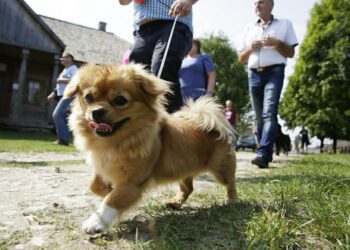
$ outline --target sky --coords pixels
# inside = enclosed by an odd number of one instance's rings
[[[106,30],[132,43],[133,41],[133,3],[126,6],[120,5],[118,0],[24,0],[37,14],[46,16],[93,28],[97,28],[100,21],[107,22]],[[200,0],[193,6],[193,15],[194,37],[199,38],[204,37],[212,33],[217,34],[222,31],[230,40],[233,47],[236,47],[241,37],[244,26],[249,23],[257,20],[254,8],[254,0]],[[310,12],[315,3],[321,2],[318,0],[275,0],[275,5],[273,13],[276,17],[289,19],[292,23],[300,45],[306,33],[308,20],[310,19]],[[293,72],[294,66],[298,56],[298,48],[297,46],[296,55],[293,59],[289,59],[286,68],[286,74],[284,90],[288,83],[287,79]]]

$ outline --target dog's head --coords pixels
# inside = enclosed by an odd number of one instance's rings
[[[116,65],[100,66],[89,64],[82,67],[73,78],[66,88],[64,96],[67,98],[75,96],[77,97],[73,107],[73,117],[70,121],[70,125],[73,130],[78,123],[80,131],[85,125],[89,132],[101,137],[108,137],[114,135],[118,131],[125,127],[136,129],[156,118],[159,113],[164,111],[163,106],[164,95],[169,91],[168,83],[146,72],[142,66],[134,64],[124,65]]]

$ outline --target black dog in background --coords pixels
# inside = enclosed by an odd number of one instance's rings
[[[283,151],[284,155],[288,155],[288,152],[291,151],[291,140],[288,134],[283,134],[283,133],[280,125],[278,124],[276,139],[275,144],[275,152],[277,156]]]

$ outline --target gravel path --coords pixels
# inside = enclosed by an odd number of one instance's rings
[[[0,250],[5,245],[12,249],[99,249],[97,245],[89,243],[89,237],[81,232],[80,225],[87,215],[96,208],[100,201],[88,191],[88,186],[91,170],[84,164],[65,165],[63,161],[80,160],[84,159],[80,153],[59,154],[55,153],[35,154],[22,154],[0,153]],[[256,176],[269,171],[255,168],[249,162],[254,155],[249,152],[237,152],[237,178],[244,178]],[[206,181],[207,178],[199,178],[195,182],[195,187],[213,185],[212,181]],[[286,157],[277,157],[271,167],[282,167]],[[57,163],[48,166],[41,164],[49,161]],[[172,189],[176,186],[170,186],[166,188]]]

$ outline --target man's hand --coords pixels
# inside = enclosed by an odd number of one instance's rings
[[[295,53],[295,49],[294,46],[291,46],[282,41],[271,36],[266,36],[262,41],[263,47],[272,47],[278,51],[281,55],[285,57],[291,58],[293,57]]]
[[[251,50],[252,52],[260,50],[263,46],[263,42],[259,40],[255,40],[257,41],[253,41],[251,45]]]
[[[133,1],[131,0],[119,0],[119,3],[122,5],[127,5],[131,3]]]
[[[55,93],[53,91],[52,94],[51,92],[49,96],[47,96],[47,101],[49,101],[55,97]]]
[[[266,47],[277,47],[280,42],[281,41],[271,36],[266,36],[268,37],[265,37],[262,41],[263,46]]]
[[[197,1],[189,0],[175,0],[172,5],[169,11],[169,15],[174,16],[176,16],[178,13],[180,17],[188,16],[191,10],[193,3]]]

